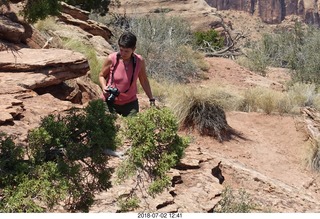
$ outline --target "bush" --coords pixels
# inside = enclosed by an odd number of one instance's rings
[[[250,50],[247,55],[247,59],[245,59],[241,60],[241,62],[238,60],[240,64],[244,65],[245,66],[250,70],[258,73],[263,76],[266,76],[266,69],[269,64],[269,60],[268,55],[264,53],[264,48],[260,45],[256,43],[252,43],[255,45],[254,48],[255,49]]]
[[[320,57],[318,56],[318,52],[320,48],[320,30],[317,28],[309,28],[307,32],[303,35],[303,43],[296,56],[297,56],[295,64],[293,69],[295,70],[293,73],[293,80],[300,82],[320,84],[319,70],[320,66]]]
[[[0,184],[0,188],[1,188],[5,187],[7,185],[14,185],[15,183],[15,175],[23,174],[24,172],[28,170],[28,165],[25,163],[21,161],[23,161],[24,151],[22,147],[17,147],[14,142],[12,138],[8,136],[4,133],[0,132],[0,177],[1,179]],[[1,189],[0,189],[0,193],[1,193]]]
[[[194,35],[195,45],[205,51],[212,52],[212,49],[217,50],[218,50],[223,47],[224,39],[221,37],[219,35],[217,31],[213,29],[211,29],[207,31],[198,31],[194,33]]]
[[[163,189],[171,185],[170,179],[167,175],[167,172],[178,163],[183,154],[184,150],[188,144],[187,140],[177,135],[178,126],[175,118],[171,112],[166,108],[161,109],[151,108],[134,117],[127,119],[127,136],[132,144],[131,148],[125,161],[118,167],[117,175],[120,182],[138,173],[139,177],[145,176],[151,184],[147,187],[148,194],[154,196],[163,191]],[[142,180],[137,180],[138,184]]]
[[[255,207],[255,206],[247,193],[243,189],[239,190],[238,194],[234,194],[234,190],[229,187],[226,187],[222,193],[222,198],[214,208],[214,212],[219,213],[250,213]]]
[[[109,9],[109,5],[111,2],[111,0],[27,0],[21,11],[21,13],[28,22],[35,23],[36,21],[45,19],[46,17],[50,15],[54,16],[59,14],[61,10],[60,2],[66,2],[66,3],[80,8],[87,11],[100,14],[102,16],[106,15]],[[1,1],[0,6],[3,4],[7,5],[9,1]],[[119,0],[115,0],[115,4],[119,4]]]
[[[264,35],[259,43],[253,43],[248,52],[249,63],[246,65],[252,70],[261,72],[264,74],[267,66],[283,67],[292,69],[292,79],[296,82],[311,83],[320,84],[320,78],[317,70],[320,68],[320,59],[318,55],[318,52],[320,48],[320,30],[317,28],[309,26],[304,28],[301,23],[297,22],[293,28],[291,29],[280,30],[274,33]]]
[[[16,146],[11,137],[9,137],[3,133],[1,133],[0,140],[0,179],[1,177],[0,186],[0,212],[12,213],[13,212],[45,212],[46,208],[50,209],[57,203],[65,198],[67,193],[66,179],[60,175],[57,164],[52,162],[44,163],[40,165],[36,165],[30,161],[24,159],[25,152],[20,146]]]
[[[288,94],[290,97],[294,105],[298,107],[303,107],[307,106],[318,107],[316,103],[315,102],[318,98],[319,100],[319,93],[317,92],[316,85],[314,84],[296,83],[291,86],[290,86],[288,90]]]
[[[94,194],[96,191],[107,190],[111,185],[110,179],[112,170],[106,166],[108,161],[107,157],[104,153],[105,149],[116,149],[116,132],[115,119],[113,115],[105,113],[105,103],[99,99],[91,102],[85,109],[74,109],[68,112],[65,116],[59,115],[50,115],[42,119],[40,127],[34,129],[29,132],[28,139],[29,145],[27,149],[28,160],[23,159],[25,154],[21,152],[21,148],[15,146],[12,140],[2,137],[0,159],[1,175],[0,194],[1,199],[0,212],[44,212],[51,209],[63,200],[65,203],[65,207],[72,211],[81,211],[88,212],[90,207],[93,203]]]
[[[287,68],[296,69],[299,53],[303,44],[302,42],[303,34],[300,23],[296,23],[295,27],[291,30],[281,30],[277,32],[263,35],[261,41],[253,43],[252,44],[248,53],[249,62],[248,67],[252,70],[260,72],[264,75],[267,66],[283,67]]]
[[[60,3],[59,5],[60,0],[34,0],[30,1],[31,0],[27,1],[21,12],[24,17],[27,21],[31,23],[35,23],[36,21],[45,19],[46,17],[50,15],[55,16],[59,14],[61,9]]]
[[[137,208],[139,207],[140,200],[139,199],[137,196],[133,195],[134,196],[126,197],[120,197],[118,200],[118,204],[120,208],[121,209],[117,212],[127,212],[132,211]]]

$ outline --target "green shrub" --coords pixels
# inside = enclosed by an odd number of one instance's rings
[[[50,209],[57,203],[65,199],[67,194],[67,182],[66,178],[60,175],[57,164],[52,162],[49,162],[38,165],[28,160],[24,160],[24,152],[20,146],[16,146],[11,137],[8,137],[2,132],[0,142],[0,179],[1,177],[0,186],[0,212],[12,213],[13,212],[44,212],[48,209]]]
[[[320,84],[319,70],[320,66],[320,58],[318,54],[320,47],[320,30],[316,28],[309,28],[305,33],[303,37],[303,44],[299,49],[296,56],[297,57],[295,62],[293,76],[293,80],[300,82]]]
[[[39,165],[35,165],[29,166],[29,172],[19,176],[15,184],[7,185],[4,189],[2,204],[0,204],[0,211],[9,213],[16,212],[46,212],[47,209],[52,209],[58,202],[66,199],[68,192],[68,183],[66,177],[61,175],[57,164],[53,162],[49,162]]]
[[[23,174],[28,171],[29,164],[22,162],[23,161],[24,151],[22,147],[20,147],[16,146],[12,138],[8,136],[4,133],[0,132],[0,179],[1,177],[0,184],[0,188],[1,188],[5,187],[6,185],[15,184],[15,176],[18,175]],[[0,189],[0,193],[1,193],[1,189]]]
[[[207,31],[198,31],[194,33],[195,43],[196,46],[201,48],[202,50],[212,52],[212,50],[218,50],[223,47],[224,41],[224,39],[223,38],[219,36],[219,34],[216,30],[212,29],[211,29]]]
[[[90,207],[93,203],[94,194],[96,191],[107,190],[111,185],[110,179],[112,170],[106,166],[109,158],[104,154],[104,149],[110,149],[114,150],[116,147],[116,135],[117,129],[114,116],[105,112],[105,103],[101,100],[93,100],[85,109],[73,109],[69,111],[64,115],[50,115],[43,118],[39,127],[30,131],[28,135],[28,141],[27,154],[21,151],[21,148],[16,146],[13,141],[3,136],[1,137],[0,166],[1,170],[0,195],[1,199],[0,206],[0,212],[44,212],[49,211],[58,204],[64,201],[65,207],[71,211],[81,211],[88,212]],[[28,160],[23,160],[26,154],[29,158]]]
[[[54,16],[59,14],[59,13],[61,9],[60,3],[59,5],[60,0],[34,0],[30,1],[26,1],[26,3],[21,12],[24,17],[28,22],[35,23],[36,21],[45,19],[47,16],[52,15]]]
[[[266,70],[269,64],[269,60],[268,55],[264,53],[264,48],[260,46],[262,45],[256,44],[255,43],[255,47],[247,53],[247,57],[246,61],[243,61],[239,63],[242,64],[250,70],[258,73],[263,76],[266,76]]]
[[[296,64],[298,60],[298,53],[301,48],[302,44],[301,40],[296,39],[301,37],[302,31],[298,22],[293,30],[281,30],[274,33],[264,34],[261,40],[257,43],[253,43],[251,49],[248,53],[248,56],[252,64],[253,70],[257,69],[264,71],[268,65],[279,67],[286,67],[294,69],[298,66]]]
[[[151,108],[132,118],[128,118],[127,123],[127,136],[131,141],[132,145],[127,158],[120,166],[118,169],[117,175],[120,182],[139,173],[139,177],[146,176],[147,180],[152,180],[147,190],[149,195],[153,196],[163,191],[163,189],[171,185],[170,179],[167,175],[167,172],[178,163],[183,154],[184,150],[188,144],[187,140],[177,135],[178,125],[175,118],[169,109],[165,108],[161,109]]]
[[[103,16],[107,13],[109,9],[109,5],[111,2],[111,0],[28,0],[23,6],[20,12],[28,22],[35,23],[36,21],[45,19],[48,15],[57,15],[61,12],[61,7],[60,2],[65,2],[71,5],[76,6],[82,9],[93,13],[97,13]],[[8,1],[1,1],[0,6],[4,4],[8,6]],[[115,4],[120,4],[119,0],[114,0]]]
[[[120,197],[117,202],[120,208],[119,212],[127,212],[132,211],[137,208],[139,207],[139,205],[140,201],[138,197],[134,195],[135,196],[124,197]]]

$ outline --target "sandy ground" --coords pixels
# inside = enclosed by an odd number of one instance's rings
[[[308,140],[308,136],[300,115],[289,115],[285,116],[277,115],[268,115],[264,113],[250,112],[226,112],[228,124],[242,134],[245,139],[234,139],[226,142],[220,143],[209,137],[200,136],[195,133],[191,133],[196,140],[190,147],[198,147],[204,153],[208,153],[220,158],[223,165],[222,169],[225,176],[225,181],[224,186],[229,186],[247,191],[260,206],[265,206],[264,212],[268,211],[267,208],[274,212],[319,212],[317,205],[320,199],[319,190],[319,174],[311,170],[307,165],[307,160],[309,155],[310,143]],[[269,69],[267,77],[262,77],[240,66],[233,61],[228,59],[218,58],[208,58],[207,60],[211,65],[208,75],[209,79],[202,83],[206,86],[217,84],[226,86],[241,90],[257,85],[268,87],[279,90],[288,77],[288,72],[282,69]]]

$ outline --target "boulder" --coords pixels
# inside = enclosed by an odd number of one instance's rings
[[[15,84],[27,88],[32,89],[54,85],[66,80],[86,75],[89,70],[89,65],[87,60],[83,54],[71,51],[72,50],[54,49],[30,49],[26,48],[20,50],[15,53],[9,53],[5,51],[0,52],[0,76],[2,80],[8,82],[6,83]]]
[[[84,21],[79,19],[77,19],[68,14],[64,13],[61,13],[58,17],[59,21],[61,21],[67,24],[77,26],[84,30],[85,31],[93,35],[102,37],[106,40],[109,41],[112,35],[111,31],[106,26],[102,24],[92,20],[88,20]]]
[[[20,24],[10,20],[10,19],[5,16],[1,15],[0,16],[0,38],[6,40],[10,42],[16,43],[20,43],[20,42],[25,31],[24,27]]]
[[[75,106],[71,101],[63,101],[46,92],[40,94],[36,92],[38,89],[60,84],[68,80],[85,77],[88,73],[89,69],[89,65],[87,59],[80,53],[74,52],[70,50],[54,49],[34,49],[24,48],[15,52],[5,51],[0,52],[0,84],[1,88],[0,93],[0,131],[16,136],[23,143],[26,139],[28,130],[40,123],[42,117],[52,113],[67,110]],[[82,81],[81,87],[78,91],[81,97],[81,92],[85,93],[86,101],[95,96],[99,96],[98,91],[97,87],[95,93],[91,94],[93,89],[85,90],[90,87],[92,82],[84,85]]]
[[[73,18],[85,21],[89,19],[89,15],[90,13],[88,11],[82,10],[71,5],[69,5],[64,2],[60,2],[60,4],[62,7],[62,12],[71,15]]]

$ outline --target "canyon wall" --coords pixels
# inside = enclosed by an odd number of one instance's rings
[[[204,0],[212,7],[217,8],[217,10],[234,10],[245,11],[249,13],[259,15],[264,22],[270,24],[274,24],[281,23],[281,21],[285,19],[286,16],[293,15],[297,15],[301,17],[305,23],[312,24],[320,27],[319,13],[319,9],[320,1],[316,0]]]

